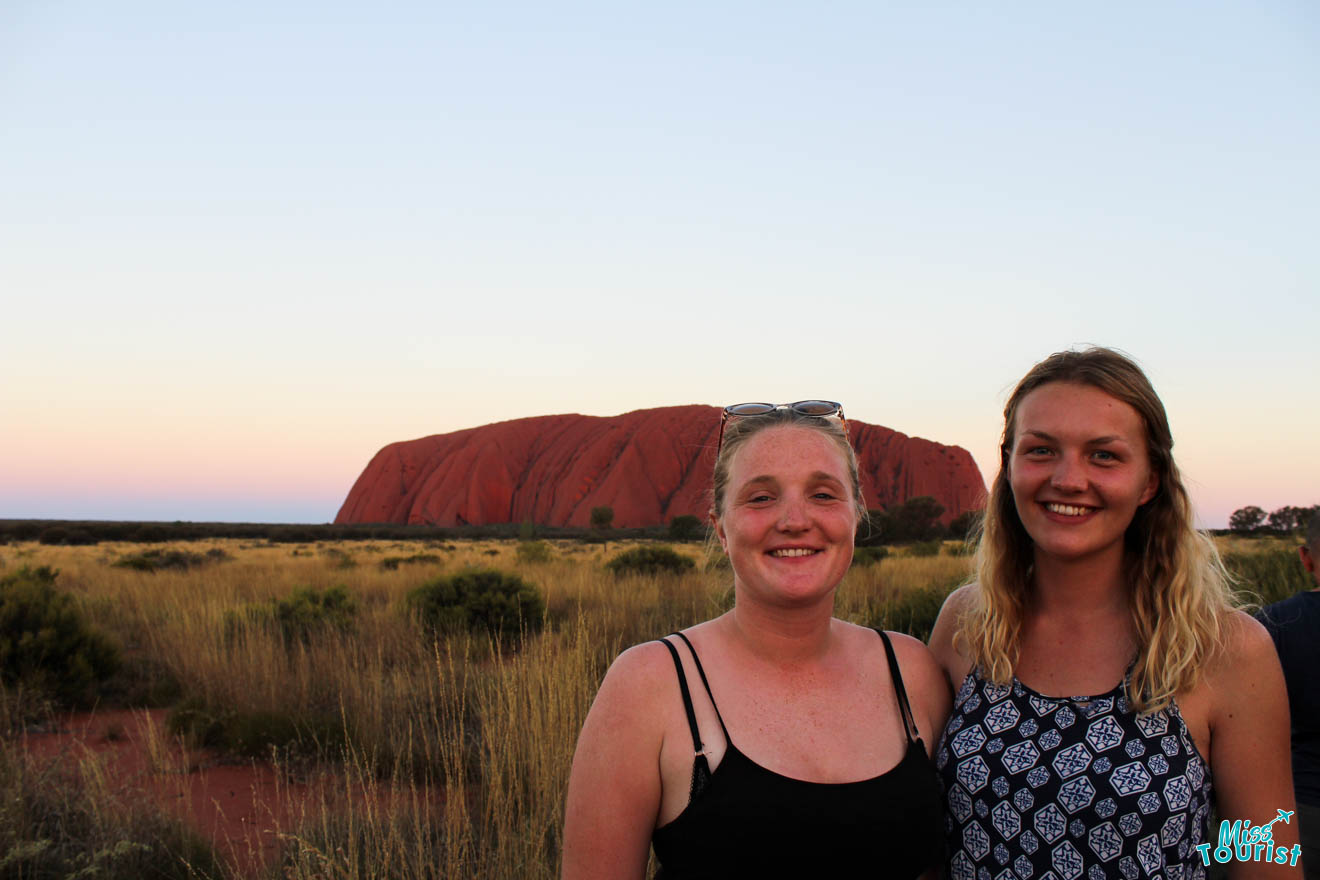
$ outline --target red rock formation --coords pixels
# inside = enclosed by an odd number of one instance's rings
[[[709,506],[710,475],[719,424],[719,408],[691,405],[634,411],[613,417],[566,415],[525,418],[388,445],[377,453],[357,480],[335,519],[335,523],[401,523],[445,526],[529,521],[554,526],[588,526],[592,507],[611,506],[617,528],[662,524],[683,513],[704,516]],[[932,495],[945,507],[944,521],[983,504],[985,486],[975,462],[966,451],[850,419],[850,432],[858,452],[864,498],[870,508],[885,508],[919,495]]]

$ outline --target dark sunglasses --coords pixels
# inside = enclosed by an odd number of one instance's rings
[[[847,431],[847,423],[840,403],[826,400],[804,400],[791,403],[777,404],[754,402],[734,404],[723,408],[717,445],[717,457],[722,446],[722,440],[726,424],[730,418],[740,418],[767,415],[781,409],[787,408],[800,415],[813,417],[826,418],[837,416],[843,424],[845,435]]]

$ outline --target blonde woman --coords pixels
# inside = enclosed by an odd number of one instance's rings
[[[978,580],[949,596],[930,641],[957,695],[936,759],[945,791],[950,873],[957,880],[1013,874],[1020,878],[1188,878],[1206,876],[1211,865],[1226,861],[1230,877],[1296,877],[1296,826],[1277,819],[1294,809],[1289,767],[1288,712],[1282,675],[1269,636],[1257,622],[1237,610],[1211,541],[1194,530],[1188,498],[1172,456],[1172,438],[1163,406],[1140,367],[1116,351],[1095,348],[1051,355],[1018,383],[1006,406],[1000,469],[991,489],[977,562]],[[1209,824],[1213,807],[1221,818],[1271,826],[1272,846],[1255,850],[1225,849]]]

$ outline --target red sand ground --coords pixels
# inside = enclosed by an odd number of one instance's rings
[[[305,784],[282,779],[269,764],[224,762],[211,752],[187,749],[168,735],[163,726],[164,710],[112,710],[58,717],[51,731],[25,734],[26,751],[39,759],[81,760],[90,753],[100,758],[115,788],[131,796],[140,791],[153,798],[164,810],[178,814],[213,841],[219,853],[231,860],[238,872],[249,876],[273,862],[280,848],[280,832],[289,832],[310,805],[312,792]],[[150,746],[153,736],[157,744],[166,747],[154,762]]]

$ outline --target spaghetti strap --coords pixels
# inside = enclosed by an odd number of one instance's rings
[[[716,702],[714,698],[701,662],[690,640],[681,632],[674,632],[686,645],[691,653],[701,680],[716,714],[726,741],[731,742],[728,731]]]
[[[901,716],[904,723],[904,732],[909,744],[914,743],[914,735],[919,738],[920,732],[915,722],[892,644],[887,634],[884,630],[877,628],[876,631],[880,636],[884,644],[893,684],[899,704]]]
[[[695,752],[699,754],[703,753],[703,745],[700,738],[692,700],[680,659],[676,649],[667,639],[658,639],[668,649],[675,666],[685,711],[693,739]]]

